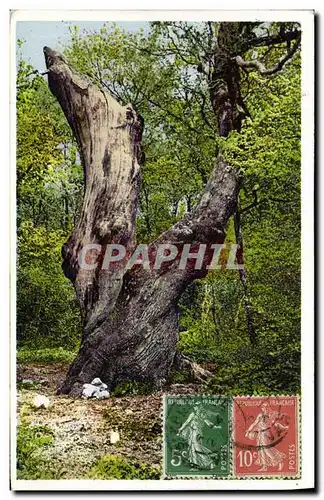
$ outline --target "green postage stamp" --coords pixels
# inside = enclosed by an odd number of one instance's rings
[[[229,444],[230,434],[230,398],[218,396],[194,395],[196,396],[165,396],[164,403],[164,475],[169,476],[211,476],[218,477],[230,475],[230,448]]]

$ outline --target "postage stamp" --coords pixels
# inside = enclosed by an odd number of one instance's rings
[[[233,462],[235,477],[250,477],[271,476],[282,477],[299,477],[299,400],[298,396],[266,396],[262,397],[235,397],[233,404],[233,441],[234,455]]]
[[[166,476],[227,476],[230,472],[230,429],[231,401],[228,397],[199,395],[191,396],[165,396],[164,403],[164,436],[164,472]]]

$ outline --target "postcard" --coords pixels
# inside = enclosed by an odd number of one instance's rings
[[[314,488],[314,330],[313,235],[314,111],[314,11],[89,11],[11,11],[11,188],[12,192],[11,305],[11,489],[16,490],[285,490]]]

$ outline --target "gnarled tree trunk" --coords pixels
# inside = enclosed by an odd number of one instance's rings
[[[111,388],[120,381],[127,379],[148,380],[159,385],[168,374],[175,358],[178,335],[177,303],[187,284],[196,278],[206,276],[206,266],[210,261],[210,250],[206,254],[202,270],[195,270],[195,261],[189,260],[184,270],[179,268],[179,257],[156,270],[137,265],[128,270],[122,263],[109,270],[102,269],[106,245],[113,243],[124,245],[129,256],[135,247],[135,222],[140,182],[140,143],[143,124],[131,105],[123,107],[105,92],[88,83],[71,69],[64,57],[45,46],[44,50],[48,74],[49,87],[58,100],[77,140],[84,168],[85,190],[82,212],[73,233],[63,248],[63,268],[66,275],[73,282],[84,320],[84,329],[81,349],[71,366],[60,392],[79,396],[83,384],[98,376]],[[184,244],[192,244],[191,252],[200,244],[220,244],[224,242],[227,222],[235,211],[240,187],[239,174],[225,162],[219,153],[215,168],[196,206],[186,216],[149,245],[149,256],[153,261],[160,243],[175,244],[180,253]],[[220,135],[226,138],[233,128],[240,129],[240,117],[237,112],[238,86],[238,70],[233,71],[233,61],[226,56],[218,73],[214,73],[211,88],[211,100],[214,108]],[[86,244],[101,244],[99,264],[95,270],[85,270],[79,266],[78,255]]]

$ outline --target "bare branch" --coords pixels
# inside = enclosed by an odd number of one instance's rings
[[[171,33],[169,31],[168,35],[173,45],[175,50],[175,54],[179,56],[181,60],[183,60],[187,65],[196,64],[196,62],[192,62],[187,60],[183,55],[180,49],[176,44],[174,39]]]
[[[296,199],[286,199],[270,197],[264,198],[261,200],[259,200],[257,194],[257,189],[252,192],[254,199],[254,201],[250,204],[240,210],[240,215],[242,215],[247,212],[258,206],[263,206],[270,201],[270,202],[288,204],[294,204],[297,202]]]
[[[43,76],[47,74],[48,74],[48,70],[41,72],[36,69],[28,73],[25,77],[26,79],[33,75],[36,75]],[[28,88],[28,84],[17,84],[17,89],[19,90]]]
[[[280,58],[277,64],[273,67],[268,69],[258,60],[246,61],[245,62],[241,56],[237,56],[234,58],[237,64],[243,69],[250,68],[254,69],[258,71],[260,75],[265,76],[270,76],[282,70],[284,66],[293,56],[297,51],[300,45],[300,37],[291,48],[287,51],[286,55]]]
[[[160,109],[164,112],[171,116],[184,125],[190,130],[198,134],[202,134],[204,132],[203,131],[191,126],[189,123],[180,116],[165,108],[157,102],[149,98],[148,97],[148,102],[154,106]],[[210,135],[206,136],[211,139],[215,139],[215,136]]]

